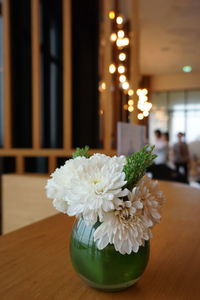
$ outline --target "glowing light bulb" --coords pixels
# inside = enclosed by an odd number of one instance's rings
[[[124,75],[120,75],[119,77],[119,81],[122,83],[126,81],[126,76]]]
[[[133,106],[129,106],[128,109],[129,112],[133,112],[134,109]]]
[[[143,114],[145,117],[149,116],[149,112],[148,111],[144,111]]]
[[[126,90],[129,88],[129,83],[126,81],[122,83],[122,87],[125,91]]]
[[[121,25],[123,22],[123,18],[120,16],[119,15],[116,19],[116,23],[119,25]]]
[[[109,17],[110,19],[114,19],[115,17],[115,12],[114,11],[110,11],[109,13]]]
[[[144,102],[148,100],[148,97],[146,95],[142,94],[140,94],[139,97],[140,101],[143,101]]]
[[[131,96],[135,93],[134,92],[133,89],[129,89],[128,91],[128,95]]]
[[[105,90],[106,88],[106,83],[104,82],[102,82],[101,86],[102,90]]]
[[[123,39],[119,39],[119,37],[116,41],[116,44],[118,48],[124,47],[123,46]]]
[[[137,89],[136,93],[138,97],[139,96],[140,96],[142,92],[142,90],[141,89]]]
[[[131,98],[128,102],[129,105],[132,106],[133,106],[134,102]]]
[[[124,38],[125,32],[123,30],[119,30],[117,34],[119,38]]]
[[[125,61],[126,57],[126,54],[124,53],[120,53],[119,56],[119,60],[121,61]]]
[[[123,41],[123,46],[125,46],[129,45],[129,39],[128,38],[124,38]]]
[[[112,33],[110,37],[110,40],[114,42],[115,41],[117,40],[117,34],[116,33]]]
[[[148,90],[144,88],[143,90],[142,88],[142,91],[143,95],[147,95],[148,94]]]
[[[116,73],[115,72],[116,70],[116,66],[114,64],[110,64],[109,69],[110,74]]]
[[[126,104],[124,104],[123,108],[125,109],[123,110],[128,110],[128,105]]]
[[[137,116],[138,119],[141,120],[144,118],[143,114],[141,113],[140,112]]]
[[[121,64],[118,68],[118,72],[121,74],[125,72],[125,67],[122,65]]]
[[[150,111],[150,110],[152,107],[152,103],[148,102],[145,102],[143,105],[143,111]]]

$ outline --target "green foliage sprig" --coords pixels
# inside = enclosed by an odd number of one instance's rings
[[[125,176],[127,183],[126,182],[126,186],[129,190],[133,190],[132,189],[142,177],[145,173],[147,168],[152,165],[153,161],[157,156],[157,155],[152,153],[154,148],[154,146],[145,145],[140,151],[127,156],[127,163],[124,167],[123,171],[125,172],[126,178]]]
[[[76,150],[72,155],[73,158],[80,157],[78,156],[83,156],[87,158],[91,157],[90,156],[89,151],[89,146],[85,146],[84,148],[76,148]]]

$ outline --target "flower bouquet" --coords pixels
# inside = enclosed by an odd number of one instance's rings
[[[72,262],[76,270],[83,279],[91,286],[108,291],[121,290],[131,285],[138,280],[147,265],[149,254],[149,241],[152,236],[152,227],[160,221],[160,209],[164,200],[164,195],[158,188],[158,183],[145,175],[147,169],[152,163],[156,156],[153,152],[153,147],[145,146],[140,151],[129,156],[110,157],[103,154],[99,154],[89,155],[89,148],[77,149],[72,159],[66,161],[65,165],[55,170],[48,182],[46,186],[47,196],[54,199],[53,204],[58,211],[68,214],[70,216],[76,216],[77,220],[74,225],[71,238],[71,254]]]

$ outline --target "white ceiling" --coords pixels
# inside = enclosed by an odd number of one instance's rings
[[[139,0],[140,6],[140,62],[141,72],[143,75],[166,74],[181,72],[184,65],[191,65],[194,71],[200,72],[200,0]]]

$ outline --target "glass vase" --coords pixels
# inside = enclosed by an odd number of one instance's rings
[[[92,226],[86,225],[83,219],[77,219],[74,225],[71,236],[70,247],[70,251],[72,263],[76,271],[83,280],[89,285],[94,288],[106,291],[117,291],[125,289],[133,285],[140,277],[143,273],[147,265],[149,257],[150,248],[149,241],[146,241],[144,246],[140,247],[137,253],[131,252],[133,253],[123,255],[116,251],[113,245],[110,244],[102,250],[99,250],[96,246],[93,235],[95,230],[101,224],[98,222]]]

